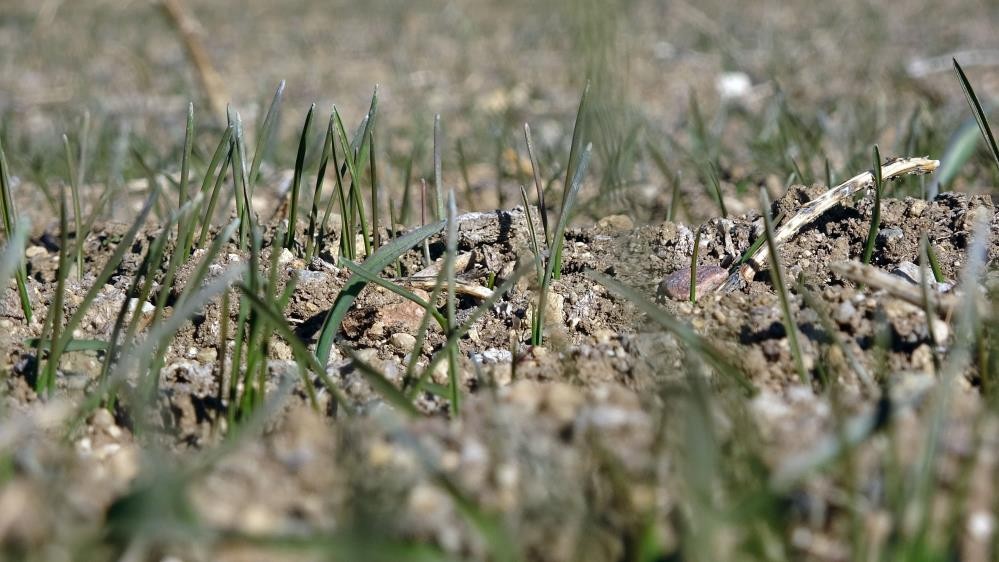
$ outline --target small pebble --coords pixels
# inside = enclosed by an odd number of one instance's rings
[[[690,270],[688,266],[666,276],[659,285],[658,292],[659,296],[666,296],[674,300],[688,300],[690,295]],[[718,266],[710,265],[697,266],[696,279],[697,294],[703,294],[712,291],[722,285],[728,277],[728,271]]]
[[[408,333],[401,332],[393,334],[390,338],[391,344],[401,351],[408,352],[414,348],[416,343],[416,338]]]
[[[844,301],[837,309],[834,315],[834,319],[839,323],[843,325],[850,324],[857,313],[856,309],[850,301]]]

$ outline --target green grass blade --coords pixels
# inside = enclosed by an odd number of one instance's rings
[[[373,246],[376,250],[381,244],[379,229],[379,195],[380,186],[378,181],[374,135],[373,130],[368,137],[371,190],[372,243]]]
[[[441,119],[440,114],[436,114],[434,120],[434,131],[433,136],[434,140],[433,153],[434,187],[434,195],[436,203],[435,212],[435,219],[440,220],[445,219],[445,208],[443,187],[442,166],[442,155],[443,145]]]
[[[940,191],[946,190],[951,184],[977,149],[980,135],[980,130],[974,118],[969,118],[953,133],[941,158],[941,165],[934,175],[927,194],[928,201],[934,199]]]
[[[538,207],[543,229],[546,248],[550,243],[550,233],[544,195],[544,189],[542,183],[542,174],[539,162],[537,157],[529,124],[524,124],[525,139],[528,152],[532,167],[532,172],[538,199]],[[525,195],[525,201],[527,200]]]
[[[180,178],[178,188],[178,207],[182,206],[186,203],[187,197],[187,188],[189,181],[190,162],[193,149],[194,135],[194,104],[189,102],[187,110],[184,145],[181,162],[181,167]],[[177,237],[178,243],[178,248],[186,246],[186,239],[182,235],[182,231],[188,226],[183,223],[178,223]]]
[[[883,188],[883,182],[881,166],[881,158],[879,149],[876,144],[873,150],[874,160],[874,166],[873,170],[874,178],[874,204],[870,226],[862,258],[863,263],[870,264],[880,226],[881,216],[881,199]]]
[[[69,340],[63,351],[66,352],[92,351],[104,351],[108,349],[110,344],[106,341],[93,339],[82,339],[74,338]],[[25,341],[25,345],[35,348],[39,348],[45,350],[50,350],[53,341],[40,338],[29,338]]]
[[[322,191],[328,165],[333,149],[333,119],[331,114],[324,140],[319,167],[317,172],[309,219],[309,224],[306,245],[306,261],[311,261],[318,242],[317,238],[322,230],[321,225],[317,223],[319,207],[322,196]],[[331,196],[327,210],[327,216],[335,198]]]
[[[970,106],[978,123],[981,133],[984,138],[998,168],[999,168],[999,146],[996,141],[988,122],[987,117],[971,84],[955,57],[953,61],[954,66],[959,78],[964,92]]]
[[[780,258],[774,232],[773,224],[770,213],[770,202],[765,186],[760,188],[760,202],[769,252],[771,257],[769,261],[773,284],[781,305],[790,350],[801,382],[807,385],[811,380],[808,372],[805,367],[798,338],[798,328],[791,311],[783,267]]]
[[[30,231],[30,220],[26,217],[18,219],[13,231],[8,233],[7,239],[0,257],[0,287],[7,287],[10,279],[17,271],[23,267],[24,254],[26,242]]]
[[[284,247],[290,250],[294,248],[301,186],[303,175],[309,134],[316,107],[314,102],[308,111],[302,130],[299,143],[296,159],[291,194],[290,209],[288,221],[288,228],[284,243]]]
[[[64,134],[62,138],[69,175],[74,215],[75,235],[75,248],[74,252],[77,268],[77,276],[78,280],[82,280],[83,272],[83,247],[84,239],[82,209],[81,211],[79,176],[72,152],[68,136]]]
[[[446,249],[444,261],[444,268],[446,272],[446,281],[447,293],[446,302],[448,333],[456,324],[456,314],[457,302],[455,290],[456,282],[455,261],[457,254],[457,215],[456,204],[453,190],[449,190],[447,208]],[[451,413],[454,417],[460,414],[460,374],[458,370],[458,354],[457,341],[447,345],[448,361],[449,383]]]
[[[274,133],[277,127],[286,81],[282,80],[278,86],[257,135],[256,142],[257,142],[249,174],[249,192],[251,196],[259,176],[259,171],[263,160],[270,147]]]
[[[12,195],[9,168],[1,139],[0,141],[0,212],[2,216],[4,228],[8,236],[8,241],[12,239],[16,231],[15,224],[18,220],[15,206]],[[33,313],[31,302],[27,290],[27,276],[25,267],[21,265],[16,268],[16,283],[22,311],[28,324],[32,323]]]
[[[326,365],[336,334],[343,319],[357,297],[366,284],[366,281],[356,276],[352,276],[344,286],[326,317],[317,342],[316,355],[320,365]],[[404,253],[444,228],[444,220],[416,229],[404,235],[394,239],[367,258],[362,265],[367,270],[376,274],[386,268]]]

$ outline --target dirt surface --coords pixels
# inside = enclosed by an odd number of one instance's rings
[[[512,2],[422,0],[353,2],[188,0],[182,3],[221,85],[205,89],[181,35],[159,2],[42,0],[0,6],[0,133],[17,210],[33,224],[24,256],[34,320],[26,321],[13,280],[0,297],[0,559],[165,561],[373,560],[611,561],[734,560],[996,560],[999,554],[998,310],[999,219],[992,202],[998,175],[977,133],[950,58],[960,59],[986,109],[999,99],[995,30],[999,5],[990,0],[793,2],[652,0]],[[456,343],[460,412],[452,411],[447,360],[431,371],[410,412],[362,371],[354,357],[376,369],[394,389],[412,389],[411,359],[419,375],[448,340],[434,320],[417,348],[424,307],[369,283],[344,315],[322,376],[307,369],[291,342],[297,337],[314,353],[325,321],[353,274],[340,262],[338,213],[314,258],[281,248],[275,234],[285,227],[302,119],[311,102],[318,108],[305,155],[304,204],[310,201],[329,110],[335,103],[350,133],[361,120],[376,84],[381,240],[388,241],[432,219],[434,116],[441,115],[442,184],[458,197],[456,322],[467,323],[487,292],[529,267]],[[226,118],[212,98],[228,101],[244,126],[248,164],[264,145],[251,202],[263,234],[257,270],[266,279],[275,256],[275,295],[295,283],[281,314],[295,338],[273,333],[250,344],[265,354],[262,400],[250,415],[230,417],[235,350],[241,295],[235,287],[186,316],[177,312],[207,252],[202,246],[183,258],[173,284],[165,279],[176,227],[164,227],[177,205],[186,104],[196,103],[191,190],[198,188]],[[861,259],[873,217],[873,197],[858,195],[817,218],[779,248],[804,375],[799,370],[778,291],[766,267],[732,293],[708,289],[763,233],[757,190],[768,190],[774,215],[790,216],[833,184],[871,167],[874,144],[886,155],[930,156],[957,170],[887,185],[871,264],[903,288],[921,288],[920,239],[925,235],[941,270],[926,291],[935,302],[979,303],[969,319],[842,276],[836,264]],[[35,345],[59,296],[63,322],[79,308],[151,192],[150,175],[163,193],[73,335],[73,343],[111,341],[120,310],[134,311],[136,344],[174,318],[181,319],[151,393],[138,373],[123,369],[117,401],[105,401],[106,348],[70,351],[62,355],[51,396],[35,392],[47,352]],[[530,123],[552,226],[557,221],[580,95],[590,81],[580,132],[594,154],[565,240],[563,269],[548,293],[543,345],[530,344],[540,289],[520,186],[537,202],[522,125]],[[61,239],[57,198],[79,171],[80,214],[95,221],[82,242],[83,267],[70,266],[63,291],[57,288]],[[443,266],[446,238],[439,234],[380,273],[428,301],[433,289],[416,275]],[[254,259],[231,239],[207,268],[209,282]],[[146,302],[128,301],[149,250],[165,239],[165,258],[153,266]],[[977,216],[988,219],[981,277],[965,282]],[[262,144],[260,127],[275,88],[287,81],[273,139]],[[231,168],[205,247],[236,207]],[[595,280],[594,271],[638,292],[637,300]],[[688,300],[691,265],[702,281],[694,304]],[[362,172],[363,205],[370,205],[368,172]],[[335,188],[330,164],[322,204]],[[543,232],[539,208],[531,206],[535,232]],[[306,219],[299,213],[297,240],[306,237]],[[73,211],[67,241],[77,246]],[[448,314],[442,294],[431,304]]]
[[[683,421],[663,410],[671,400],[660,392],[664,385],[685,385],[684,354],[674,337],[644,320],[634,304],[591,280],[585,271],[601,271],[655,299],[658,280],[690,263],[694,237],[690,226],[672,223],[635,227],[624,217],[614,216],[568,232],[563,276],[552,285],[548,345],[533,348],[525,343],[537,285],[524,279],[479,320],[460,343],[463,414],[449,423],[446,400],[427,392],[415,404],[430,417],[410,420],[385,403],[344,356],[348,348],[400,385],[424,310],[383,289],[367,287],[346,317],[328,372],[362,417],[332,420],[329,394],[321,392],[319,413],[309,410],[289,346],[277,339],[268,348],[274,405],[262,439],[236,440],[223,458],[211,455],[225,424],[217,361],[220,310],[217,300],[181,329],[168,351],[153,419],[162,459],[206,455],[205,464],[158,516],[177,525],[207,524],[219,535],[196,547],[178,549],[166,530],[156,539],[192,558],[257,559],[238,537],[259,532],[277,536],[360,528],[374,521],[392,521],[382,535],[429,542],[462,559],[483,557],[488,547],[435,482],[443,475],[486,511],[501,514],[528,559],[621,559],[637,539],[628,535],[645,516],[669,525],[677,459],[657,453],[657,427]],[[6,380],[6,408],[19,422],[6,438],[21,450],[0,503],[12,511],[31,504],[32,517],[10,520],[1,527],[6,547],[33,550],[47,543],[46,524],[71,537],[102,523],[128,526],[114,515],[128,499],[166,486],[145,463],[160,462],[139,449],[126,411],[97,410],[71,432],[69,449],[41,437],[58,434],[59,421],[94,389],[103,357],[91,352],[69,353],[60,368],[58,401],[40,401],[32,389],[34,352],[21,342],[38,334],[40,324],[25,325],[12,290],[3,302],[4,335],[13,372]],[[872,205],[860,199],[829,212],[780,249],[790,276],[800,275],[835,323],[839,338],[887,388],[920,387],[938,371],[933,354],[955,346],[951,321],[934,320],[936,342],[931,339],[923,309],[837,277],[828,264],[861,254]],[[718,345],[755,389],[748,412],[713,412],[722,429],[747,416],[764,445],[762,461],[775,470],[833,430],[829,404],[798,380],[776,295],[765,273],[740,291],[700,295],[697,305],[667,300],[663,309]],[[918,237],[928,231],[946,278],[955,282],[967,255],[975,211],[994,212],[990,198],[949,193],[932,200],[883,200],[883,222],[873,263],[888,271],[918,259]],[[459,276],[481,282],[486,271],[497,272],[496,284],[512,273],[517,258],[529,255],[524,209],[461,215],[458,252],[469,257]],[[299,280],[285,315],[300,338],[309,343],[350,273],[318,257],[308,264],[289,255],[277,275]],[[793,285],[790,301],[810,375],[841,378],[842,407],[857,413],[875,407],[876,396],[863,386]],[[842,536],[824,478],[801,488],[793,517],[795,545],[805,557],[834,560]],[[106,340],[141,254],[159,231],[143,234],[87,315],[77,336]],[[703,225],[698,263],[729,266],[756,235],[758,214],[709,221]],[[28,248],[30,289],[41,318],[53,298],[55,249],[44,245],[41,237]],[[948,431],[960,435],[978,404],[980,374],[972,366],[959,372]],[[102,264],[123,228],[101,224],[87,243],[87,272]],[[795,186],[775,202],[775,210],[792,212],[822,190]],[[873,472],[882,461],[879,439],[858,449],[859,460]],[[957,463],[972,450],[950,439],[937,464]],[[439,329],[431,329],[419,355],[423,365],[445,340]],[[423,267],[416,250],[401,260],[404,277]],[[67,286],[67,316],[88,283]],[[460,323],[476,306],[474,298],[461,298],[457,315]],[[969,469],[986,472],[996,459],[984,452]],[[232,245],[217,268],[247,259]],[[994,263],[999,251],[994,217],[987,260]],[[199,256],[196,252],[178,275],[180,291]],[[877,330],[888,330],[889,347],[878,351]],[[432,257],[444,251],[441,239],[431,239]],[[436,370],[432,382],[447,383],[446,370]],[[735,392],[723,379],[713,381],[722,392]],[[587,513],[603,513],[602,521],[588,520]],[[592,481],[605,470],[618,476]]]

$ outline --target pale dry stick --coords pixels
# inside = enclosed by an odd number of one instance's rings
[[[874,174],[870,171],[866,171],[825,192],[820,196],[800,208],[797,212],[781,225],[775,234],[774,244],[778,247],[798,233],[803,227],[811,223],[828,210],[860,191],[872,189],[875,181]],[[932,173],[939,165],[939,161],[921,157],[888,159],[882,166],[882,177],[885,182],[906,175]],[[729,292],[750,281],[756,273],[765,267],[769,253],[767,245],[761,245],[739,269],[731,274],[726,282],[716,290]]]
[[[171,24],[176,30],[194,66],[199,81],[212,110],[213,118],[219,120],[226,115],[226,105],[227,95],[220,75],[212,63],[205,47],[199,35],[199,27],[190,10],[182,0],[160,0],[161,5]]]
[[[911,284],[897,276],[886,272],[874,266],[855,261],[844,261],[830,264],[831,270],[845,278],[870,288],[883,290],[894,297],[919,307],[924,306],[923,293],[919,286]],[[960,294],[951,293],[943,294],[932,291],[929,296],[932,300],[932,307],[942,319],[949,319],[958,308],[962,298]],[[990,308],[982,297],[979,308],[984,315]]]

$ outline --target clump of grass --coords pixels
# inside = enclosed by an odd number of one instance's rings
[[[333,116],[331,115],[324,138],[323,148],[317,173],[310,214],[305,254],[306,261],[311,261],[315,253],[318,243],[318,238],[321,234],[322,228],[321,224],[317,223],[319,206],[328,165],[334,149],[333,145],[334,129]],[[331,208],[333,203],[337,198],[334,193],[329,200],[327,209]]]
[[[803,357],[798,338],[798,328],[791,311],[783,267],[779,254],[770,213],[770,202],[765,187],[760,188],[760,197],[761,213],[764,220],[765,234],[770,256],[769,264],[774,287],[780,303],[791,354],[801,382],[808,385],[811,381],[810,376],[805,367]]]
[[[870,227],[866,241],[862,259],[863,263],[870,264],[879,230],[881,219],[881,202],[883,187],[882,168],[881,170],[882,161],[879,149],[876,144],[873,150],[874,164],[873,170],[874,180],[874,206],[872,212]]]

